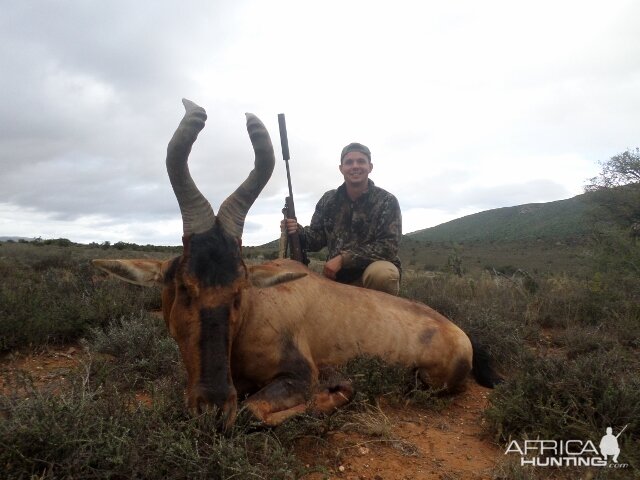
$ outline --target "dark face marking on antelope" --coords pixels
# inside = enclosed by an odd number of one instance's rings
[[[230,308],[226,304],[213,308],[205,308],[200,310],[200,339],[199,343],[200,353],[200,384],[201,392],[208,401],[222,408],[230,393],[231,382],[229,360],[230,334]]]
[[[241,252],[237,240],[223,230],[219,225],[215,224],[209,231],[201,234],[194,234],[190,236],[185,247],[188,261],[187,266],[189,272],[198,280],[200,288],[213,287],[222,287],[231,285],[240,275],[242,266]]]

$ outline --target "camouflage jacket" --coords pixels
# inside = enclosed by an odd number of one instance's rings
[[[335,190],[327,191],[318,202],[309,226],[303,229],[301,237],[309,251],[317,251],[326,246],[328,250],[327,260],[343,253],[343,268],[338,272],[337,281],[350,282],[360,277],[367,266],[377,260],[390,261],[400,269],[401,265],[398,256],[398,249],[402,234],[401,213],[398,201],[392,194],[376,186],[370,179],[368,190],[354,202],[347,196],[345,183]]]

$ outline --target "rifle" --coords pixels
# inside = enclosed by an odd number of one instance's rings
[[[285,219],[292,218],[296,218],[289,164],[290,155],[289,154],[288,140],[286,127],[285,116],[281,112],[278,117],[279,128],[283,159],[285,161],[288,185],[289,196],[285,200],[285,206],[282,211],[284,215]],[[288,242],[291,258],[308,266],[309,262],[306,253],[301,246],[300,237],[298,233],[288,235]],[[285,244],[284,252],[285,254],[287,249]]]

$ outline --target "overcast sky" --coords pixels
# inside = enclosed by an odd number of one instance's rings
[[[596,162],[640,145],[640,2],[634,1],[351,1],[157,1],[153,2],[66,0],[0,2],[0,234],[49,238],[65,237],[78,242],[124,241],[145,244],[180,244],[182,229],[178,206],[168,181],[164,162],[167,144],[183,114],[181,98],[186,97],[206,108],[209,118],[191,153],[191,174],[215,210],[252,169],[253,153],[246,131],[244,112],[253,112],[265,122],[276,149],[276,167],[271,180],[248,214],[242,243],[255,246],[276,238],[286,191],[285,169],[279,145],[277,113],[286,113],[298,221],[306,225],[321,194],[343,182],[338,169],[340,150],[355,140],[370,146],[374,168],[370,178],[399,198],[406,233],[490,208],[563,199],[581,193],[586,180],[600,171]]]

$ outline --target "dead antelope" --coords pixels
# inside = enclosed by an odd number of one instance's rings
[[[267,425],[276,425],[303,411],[328,412],[348,402],[354,392],[347,381],[324,384],[319,383],[319,369],[342,364],[359,355],[377,356],[389,362],[416,369],[421,380],[435,387],[453,390],[460,388],[471,370],[481,385],[492,386],[496,378],[486,363],[479,360],[467,335],[449,320],[426,305],[374,291],[336,283],[312,272],[299,263],[285,259],[247,268],[241,257],[241,237],[247,212],[271,176],[274,166],[274,152],[267,130],[257,117],[247,113],[247,128],[255,153],[255,167],[244,182],[222,203],[217,216],[190,176],[187,161],[191,148],[206,120],[205,110],[189,101],[183,100],[186,112],[168,146],[167,169],[182,214],[184,254],[171,260],[93,260],[94,265],[125,281],[144,286],[161,285],[163,313],[169,332],[178,344],[186,369],[188,381],[186,395],[188,407],[197,412],[212,405],[221,409],[227,426],[234,424],[239,397],[252,414]]]

